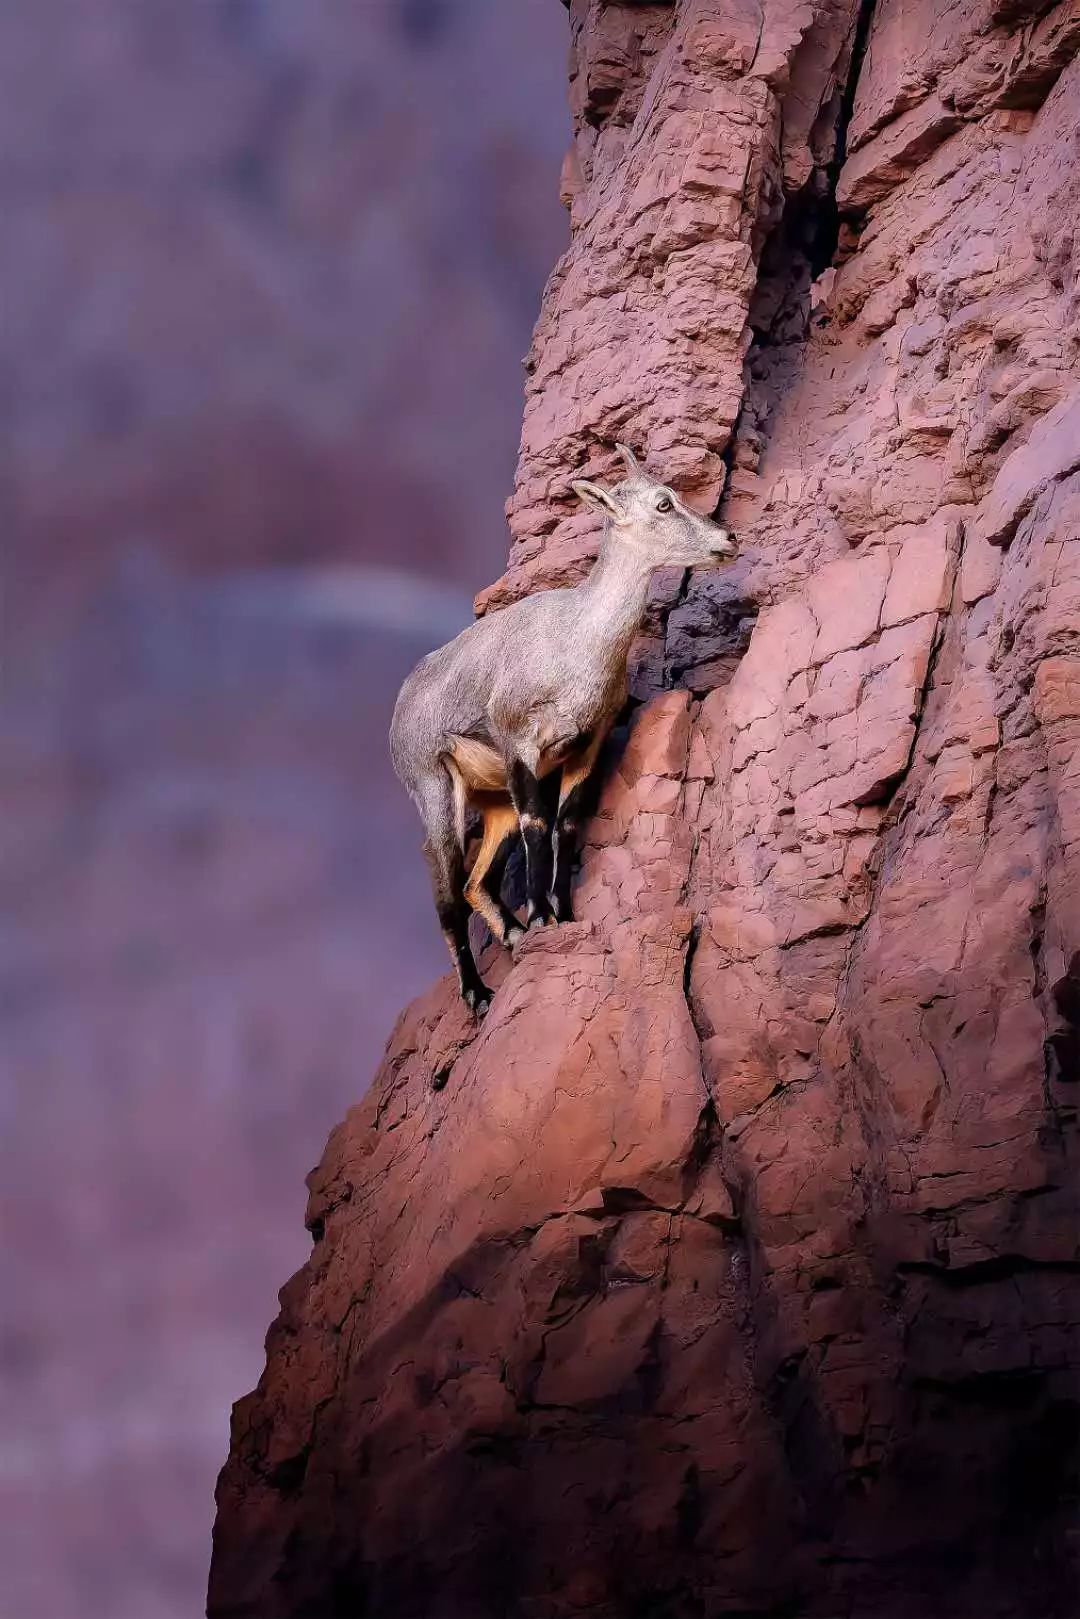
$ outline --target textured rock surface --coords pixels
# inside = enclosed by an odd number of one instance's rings
[[[775,1612],[863,1616],[1066,1615],[1075,1605],[1080,1333],[1075,1084],[1080,1077],[1080,269],[1073,236],[1080,190],[1080,11],[1075,7],[879,0],[876,7],[713,0],[646,6],[572,5],[574,148],[563,170],[575,240],[550,282],[532,353],[509,571],[480,606],[581,570],[596,538],[564,501],[569,470],[606,471],[613,434],[629,435],[710,508],[731,463],[723,510],[746,547],[739,567],[715,579],[661,581],[634,673],[640,705],[611,751],[583,856],[577,923],[533,937],[491,968],[500,990],[478,1034],[445,981],[403,1014],[370,1096],[335,1133],[310,1185],[311,1261],[285,1288],[260,1388],[236,1407],[232,1455],[221,1480],[210,1611],[216,1616],[689,1616]]]

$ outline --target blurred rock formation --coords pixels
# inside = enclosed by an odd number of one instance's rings
[[[445,979],[403,1012],[371,1093],[334,1132],[309,1189],[310,1260],[285,1288],[259,1388],[238,1404],[219,1500],[210,1610],[215,1619],[685,1618],[725,1614],[1028,1619],[1074,1610],[1080,1334],[1076,1088],[1080,1073],[1080,289],[1080,12],[1075,5],[923,0],[685,0],[676,6],[572,1],[571,97],[577,133],[562,174],[574,239],[549,282],[531,354],[508,572],[480,598],[484,610],[586,568],[597,533],[566,497],[570,474],[613,472],[612,439],[627,438],[703,504],[720,510],[744,541],[743,560],[726,574],[659,581],[626,739],[611,751],[584,852],[575,924],[533,935],[491,967],[500,989],[478,1030]]]
[[[520,410],[521,363],[543,281],[569,233],[556,179],[568,121],[562,97],[565,15],[548,0],[302,0],[98,0],[81,8],[41,0],[0,14],[2,532],[0,1055],[6,1312],[0,1335],[4,1611],[23,1619],[190,1619],[203,1608],[213,1488],[237,1388],[254,1381],[277,1285],[304,1258],[301,1179],[383,1046],[397,1007],[443,968],[414,820],[390,772],[386,736],[395,688],[416,658],[467,622],[474,590],[500,567]]]

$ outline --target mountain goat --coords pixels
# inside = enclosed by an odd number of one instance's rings
[[[625,702],[628,652],[645,616],[650,575],[660,567],[714,563],[737,553],[733,537],[713,521],[690,510],[671,488],[650,478],[625,446],[618,445],[628,477],[609,491],[590,481],[573,482],[575,494],[600,510],[606,520],[598,558],[588,577],[577,586],[538,592],[472,624],[448,644],[425,657],[404,682],[396,702],[389,739],[395,771],[419,809],[439,921],[454,961],[463,999],[480,1016],[487,1010],[491,994],[479,976],[468,942],[469,907],[482,916],[497,939],[512,945],[524,929],[501,899],[502,876],[518,835],[526,853],[527,926],[570,919],[570,879],[581,794],[604,740]],[[469,803],[483,815],[483,838],[466,881],[465,822]],[[543,791],[541,783],[559,771],[558,796]],[[557,804],[552,825],[547,803]]]

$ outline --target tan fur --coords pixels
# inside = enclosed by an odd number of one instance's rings
[[[460,839],[464,845],[464,818],[466,801],[479,810],[483,818],[483,834],[464,892],[468,904],[482,917],[496,938],[503,938],[502,919],[483,883],[495,854],[506,836],[518,830],[519,819],[506,789],[505,769],[500,755],[488,745],[473,738],[459,737],[454,739],[447,766],[454,784],[456,809],[459,813]],[[570,791],[591,773],[604,738],[599,735],[583,749],[564,755],[559,800],[563,802]],[[546,772],[559,767],[559,750],[553,750]],[[533,821],[534,817],[522,816],[521,827]],[[502,777],[496,786],[489,785],[498,773]]]
[[[505,762],[499,751],[490,744],[472,737],[458,736],[451,741],[447,762],[463,783],[471,799],[476,793],[508,793],[508,788]],[[576,760],[585,756],[583,752],[568,753],[565,741],[556,741],[540,746],[537,775],[542,778],[561,766],[566,772]]]
[[[482,916],[496,938],[503,939],[503,922],[498,910],[483,885],[483,880],[497,851],[505,838],[517,829],[517,816],[510,799],[489,798],[484,800],[480,806],[483,814],[483,837],[464,891],[465,897],[473,909]]]
[[[507,781],[505,762],[500,752],[489,744],[474,738],[457,736],[452,741],[449,755],[466,786],[471,792],[507,792]]]

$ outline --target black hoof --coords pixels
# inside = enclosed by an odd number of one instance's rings
[[[535,905],[531,900],[528,905],[526,919],[526,929],[530,930],[555,923],[556,919],[548,904],[541,906]]]
[[[569,899],[563,900],[553,894],[550,898],[552,920],[558,923],[571,922],[573,918],[571,905]]]
[[[492,993],[483,983],[478,985],[462,990],[462,998],[469,1009],[478,1019],[482,1019],[486,1014],[491,1004]]]

